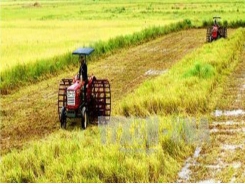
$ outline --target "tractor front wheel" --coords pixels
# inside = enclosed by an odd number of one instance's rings
[[[87,108],[83,108],[82,112],[81,125],[82,129],[86,129],[88,124],[88,113],[86,109]]]
[[[60,118],[61,128],[66,129],[66,111],[65,107],[62,107]]]

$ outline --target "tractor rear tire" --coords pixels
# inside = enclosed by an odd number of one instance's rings
[[[88,113],[85,109],[84,114],[85,115],[82,115],[81,121],[81,125],[82,129],[86,129],[88,124]]]
[[[62,107],[60,118],[61,127],[62,129],[66,129],[66,111],[65,107]]]
[[[212,27],[208,27],[207,29],[206,38],[206,42],[212,42]]]

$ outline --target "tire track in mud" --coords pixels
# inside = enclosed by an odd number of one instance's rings
[[[238,66],[225,86],[223,96],[218,103],[217,108],[212,115],[212,121],[209,126],[210,141],[201,146],[197,147],[195,152],[199,151],[197,155],[187,159],[184,166],[179,174],[178,182],[199,182],[203,183],[212,182],[210,183],[219,182],[226,183],[230,182],[232,183],[236,182],[243,183],[245,182],[245,120],[245,47],[242,56],[242,62]]]
[[[144,80],[155,77],[159,74],[165,72],[174,64],[187,54],[191,52],[205,43],[205,38],[206,30],[202,29],[191,29],[169,34],[151,41],[144,44],[133,47],[127,49],[123,49],[114,54],[104,58],[94,63],[88,63],[88,74],[93,74],[98,78],[108,78],[111,84],[112,96],[112,109],[122,97],[136,89]],[[1,109],[0,113],[1,119],[1,140],[0,144],[1,148],[1,154],[5,154],[14,148],[21,148],[30,141],[41,139],[53,132],[59,130],[59,122],[57,112],[57,97],[59,81],[63,78],[72,78],[76,73],[79,67],[71,69],[71,71],[66,70],[63,74],[57,76],[30,86],[21,89],[12,94],[1,97]]]

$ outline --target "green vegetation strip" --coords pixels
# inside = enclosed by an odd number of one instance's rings
[[[39,60],[36,62],[25,64],[19,64],[7,70],[1,72],[0,80],[1,78],[0,89],[2,94],[7,93],[13,89],[26,84],[31,83],[44,79],[62,72],[67,69],[77,64],[77,58],[71,56],[71,53],[64,54],[66,55],[45,60]],[[134,33],[131,35],[121,36],[108,40],[110,41],[104,42],[100,41],[90,46],[95,49],[95,53],[93,53],[93,57],[90,59],[94,60],[98,59],[104,55],[112,52],[118,49],[140,44],[155,38],[172,32],[176,32],[181,30],[190,28],[192,23],[188,20],[184,20],[184,21],[166,26],[162,27],[155,27],[147,28],[139,32]]]
[[[233,71],[238,62],[242,50],[244,46],[245,36],[245,29],[239,28],[232,37],[208,44],[182,59],[180,62],[170,69],[168,73],[164,74],[153,80],[146,81],[133,93],[128,95],[116,108],[115,113],[127,116],[147,116],[151,114],[163,115],[171,113],[184,113],[193,114],[204,113],[213,109],[216,103],[212,98],[215,98],[213,94],[219,85],[224,81],[224,77],[229,73]]]
[[[232,20],[230,21],[224,20],[218,24],[221,26],[227,27],[228,29],[230,28],[234,28],[245,27],[245,20],[240,19],[238,20]],[[205,28],[211,26],[209,25],[213,25],[213,20],[211,19],[207,20],[203,20],[202,23],[202,27],[204,27]]]

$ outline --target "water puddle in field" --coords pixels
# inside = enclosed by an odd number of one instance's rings
[[[201,151],[201,147],[197,147],[194,153],[193,157],[195,158],[199,157]]]
[[[168,70],[157,70],[149,69],[151,70],[146,71],[144,75],[160,75],[168,72]]]
[[[219,132],[234,133],[245,132],[245,128],[230,129],[224,129],[212,128],[211,130],[210,128],[210,133],[219,133]]]
[[[244,121],[240,122],[228,121],[224,122],[214,122],[210,125],[214,126],[214,127],[210,129],[210,133],[238,133],[240,132],[245,133],[245,127],[237,127],[240,126],[244,126],[245,124],[245,122]],[[219,128],[219,126],[227,126],[226,128],[222,127],[224,128]],[[231,125],[236,127],[232,128],[234,127],[229,127]]]
[[[218,165],[205,165],[204,167],[211,169],[217,169],[215,170],[223,168],[222,166]]]
[[[245,122],[237,122],[231,121],[227,121],[225,122],[213,122],[211,125],[215,126],[220,125],[245,125]]]
[[[197,183],[222,183],[219,181],[217,181],[213,179],[207,179],[209,180],[204,180]]]
[[[196,147],[196,149],[194,153],[192,158],[190,157],[186,158],[188,159],[186,160],[184,165],[181,170],[178,174],[179,179],[178,180],[177,182],[185,182],[189,180],[191,172],[190,167],[191,166],[196,164],[196,160],[199,156],[201,151],[201,147]]]
[[[234,162],[232,165],[234,169],[236,169],[240,168],[242,164],[240,163],[242,162]]]
[[[224,168],[231,166],[235,169],[237,169],[241,167],[242,165],[242,163],[240,162],[234,162],[230,164],[228,163],[223,162],[220,158],[216,161],[218,161],[218,163],[214,165],[210,164],[206,165],[200,165],[200,166],[211,169],[216,169],[214,170],[219,171]]]
[[[215,110],[214,114],[212,114],[216,117],[223,116],[235,116],[244,115],[245,113],[245,111],[241,109],[237,109],[239,110],[224,111],[220,110]]]
[[[224,144],[220,147],[224,150],[229,150],[233,151],[237,149],[243,149],[244,145],[243,144],[235,145]]]
[[[186,161],[185,165],[184,166],[178,174],[178,176],[180,179],[180,181],[184,180],[188,180],[190,176],[191,171],[190,171],[189,167],[192,165],[189,163],[191,159],[191,157],[189,157]]]

